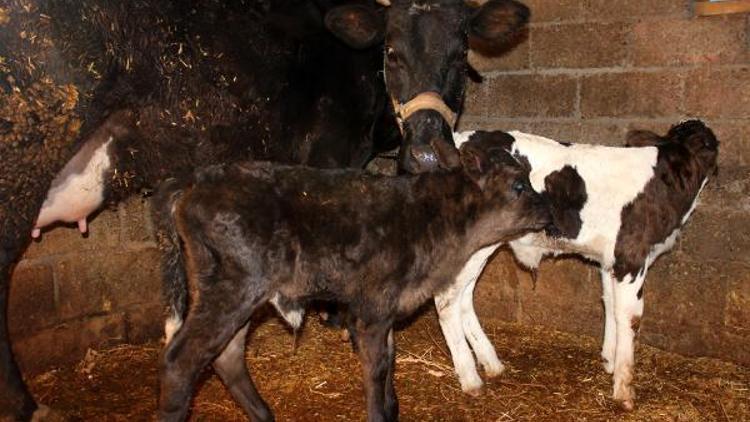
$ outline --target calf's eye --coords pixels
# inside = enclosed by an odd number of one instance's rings
[[[525,182],[521,180],[517,180],[513,182],[512,187],[513,191],[517,194],[519,194],[519,195],[525,191],[527,187]]]

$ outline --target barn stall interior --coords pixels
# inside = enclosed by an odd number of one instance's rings
[[[750,416],[750,118],[750,14],[737,13],[697,16],[696,2],[669,0],[566,1],[528,0],[532,15],[526,40],[498,59],[470,53],[470,61],[482,76],[482,82],[470,81],[458,129],[516,129],[565,141],[622,145],[629,129],[650,129],[661,135],[681,119],[702,118],[721,141],[718,176],[708,183],[695,211],[673,250],[653,264],[645,292],[646,308],[640,330],[634,382],[638,397],[634,411],[624,412],[611,398],[611,377],[601,369],[600,344],[604,323],[598,269],[578,258],[544,259],[535,281],[504,248],[493,257],[477,285],[474,304],[483,326],[507,368],[501,375],[486,380],[476,397],[462,392],[431,304],[397,330],[396,385],[404,420],[749,420]],[[106,209],[92,220],[87,237],[70,228],[52,229],[31,245],[15,268],[11,282],[9,327],[14,349],[34,397],[72,419],[142,419],[154,414],[158,392],[158,363],[164,317],[160,291],[159,253],[147,198],[134,198],[114,209]],[[279,420],[359,420],[365,416],[359,362],[339,331],[323,327],[311,316],[297,339],[271,311],[255,317],[245,356],[259,389]],[[192,405],[194,417],[208,420],[243,419],[244,415],[212,372],[205,373]]]

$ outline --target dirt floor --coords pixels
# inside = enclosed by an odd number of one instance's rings
[[[750,421],[750,369],[710,359],[690,359],[643,346],[637,350],[636,386],[638,397],[636,410],[627,414],[609,399],[612,379],[601,369],[598,340],[588,337],[576,336],[551,330],[494,321],[484,321],[485,328],[507,367],[504,375],[488,381],[480,397],[470,397],[460,391],[433,311],[429,310],[396,335],[397,351],[396,385],[401,407],[401,421],[553,421],[567,420],[708,421]],[[277,318],[265,316],[248,341],[247,361],[260,391],[280,421],[306,421],[365,420],[359,362],[340,332],[321,326],[315,314],[308,316],[295,353],[293,337]],[[51,371],[31,379],[31,389],[41,401],[64,413],[71,420],[119,420],[136,421],[152,419],[157,398],[157,363],[159,343],[142,346],[124,346],[92,352],[75,367]],[[204,376],[193,403],[191,421],[246,420],[215,375],[209,369]]]

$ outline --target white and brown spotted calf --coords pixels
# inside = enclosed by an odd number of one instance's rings
[[[681,228],[693,211],[699,194],[717,167],[718,142],[711,130],[699,121],[691,120],[672,127],[664,137],[645,131],[630,132],[626,148],[583,144],[568,144],[520,132],[466,132],[454,136],[458,144],[470,140],[491,139],[531,166],[530,179],[533,187],[551,202],[554,229],[530,234],[509,243],[519,262],[535,270],[545,255],[578,254],[600,265],[606,322],[602,350],[605,370],[615,375],[613,397],[627,409],[633,409],[635,396],[632,386],[634,359],[634,344],[644,307],[643,286],[648,269],[655,259],[674,245]],[[489,257],[501,244],[495,244],[478,251],[468,261],[452,287],[434,297],[441,324],[463,391],[476,394],[482,383],[476,369],[471,348],[489,375],[498,375],[505,369],[477,320],[472,301],[474,286]]]

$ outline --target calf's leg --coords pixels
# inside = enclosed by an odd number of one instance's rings
[[[258,393],[249,373],[244,359],[246,339],[249,326],[249,321],[240,329],[214,362],[214,368],[234,398],[242,407],[252,420],[262,421],[273,420],[273,416],[270,411],[268,406]]]
[[[464,290],[461,297],[461,315],[464,333],[468,340],[479,362],[490,377],[499,376],[505,370],[504,366],[498,357],[494,347],[483,330],[480,324],[473,305],[473,294],[476,283],[476,277]]]
[[[614,309],[616,329],[616,343],[613,382],[614,380],[613,398],[621,403],[624,409],[633,410],[635,401],[635,393],[631,384],[633,377],[635,340],[640,328],[640,323],[644,307],[644,303],[641,290],[646,276],[646,271],[644,268],[634,279],[629,275],[625,276],[623,280],[617,280],[614,289]]]
[[[394,381],[395,361],[395,349],[393,329],[391,328],[388,333],[387,340],[387,351],[388,371],[386,375],[386,381],[384,399],[384,403],[386,420],[394,421],[398,419],[398,415],[399,409],[397,397],[395,391]]]
[[[454,369],[458,377],[462,391],[471,395],[478,396],[482,385],[482,380],[478,373],[473,355],[465,336],[463,329],[460,303],[464,285],[462,280],[457,279],[456,283],[434,297],[440,325],[452,358]]]
[[[476,281],[483,270],[488,259],[500,245],[491,245],[480,250],[470,257],[466,264],[457,277],[455,282],[446,290],[435,296],[435,302],[441,327],[453,361],[454,368],[458,376],[462,391],[472,395],[478,395],[482,385],[482,381],[478,373],[472,352],[467,342],[468,338],[480,362],[491,376],[497,375],[503,371],[503,365],[497,357],[496,352],[484,333],[476,316],[473,305],[473,292]]]
[[[367,405],[367,422],[381,422],[397,420],[397,415],[392,414],[397,404],[393,383],[386,378],[393,373],[393,363],[389,360],[388,341],[388,334],[392,328],[392,322],[372,324],[366,324],[359,319],[356,324],[357,330],[358,353],[362,364],[364,387]],[[391,409],[385,409],[387,401]],[[386,393],[392,396],[386,400]]]
[[[194,309],[190,310],[184,324],[167,346],[161,360],[159,415],[160,421],[183,421],[186,417],[194,385],[201,370],[214,360],[247,321],[258,303],[257,297],[249,298],[238,288],[236,292],[217,288],[217,291],[200,291],[200,299]],[[263,409],[253,416],[259,421],[272,420],[271,411],[262,402],[257,405]],[[211,282],[218,286],[232,284],[225,280]]]
[[[602,294],[602,298],[604,309],[605,319],[604,334],[601,355],[605,371],[611,375],[614,371],[616,340],[616,327],[614,309],[614,288],[615,280],[610,270],[605,269],[601,269]]]

